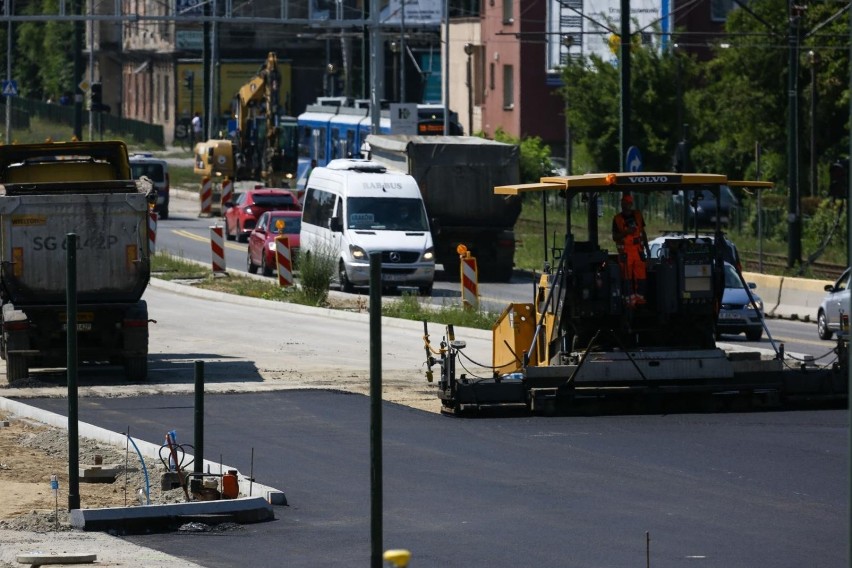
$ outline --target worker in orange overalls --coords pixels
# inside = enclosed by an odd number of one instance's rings
[[[616,244],[618,249],[622,277],[627,284],[628,293],[626,298],[629,306],[633,306],[646,303],[645,292],[647,275],[645,261],[650,255],[650,251],[643,217],[640,211],[633,208],[633,197],[629,194],[624,194],[621,200],[621,212],[614,216],[612,226],[612,237]]]

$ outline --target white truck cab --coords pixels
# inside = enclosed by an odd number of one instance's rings
[[[308,181],[303,207],[302,226],[300,236],[302,253],[335,255],[340,289],[348,292],[370,284],[370,255],[378,251],[382,256],[382,283],[384,288],[416,287],[422,295],[431,294],[435,269],[434,250],[428,219],[420,190],[413,177],[405,174],[389,173],[384,166],[373,161],[358,159],[333,159],[326,167],[315,168]]]

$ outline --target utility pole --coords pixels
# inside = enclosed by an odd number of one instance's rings
[[[211,7],[209,2],[205,2],[203,8],[204,19],[203,28],[202,59],[202,112],[203,116],[202,125],[201,140],[206,140],[210,138],[206,126],[210,114],[210,98],[204,95],[212,90],[211,77],[211,58],[212,54],[211,37],[211,25],[210,21]]]
[[[73,134],[77,140],[82,140],[82,110],[84,94],[80,86],[83,76],[83,67],[82,52],[84,37],[84,20],[74,21],[73,28],[73,64],[74,100],[74,115]],[[74,15],[83,15],[83,7],[82,0],[73,0],[72,9]]]
[[[800,7],[794,5],[792,0],[788,0],[789,16],[788,50],[789,59],[788,66],[788,125],[787,151],[789,196],[788,209],[788,260],[787,267],[791,268],[801,263],[801,235],[800,192],[798,174],[798,79]]]
[[[11,82],[12,78],[12,30],[12,22],[10,18],[7,22],[7,51],[6,58],[7,70],[6,68],[7,81]],[[13,97],[7,96],[5,99],[5,116],[6,120],[5,137],[6,144],[12,144],[11,133],[11,110]],[[12,0],[7,0],[4,3],[4,10],[6,17],[10,16],[12,12],[11,7]]]
[[[621,0],[621,24],[620,47],[620,56],[619,60],[621,73],[620,100],[620,120],[619,171],[626,171],[626,152],[630,144],[630,118],[631,112],[630,103],[631,99],[630,86],[631,76],[630,53],[631,42],[630,29],[630,0]]]

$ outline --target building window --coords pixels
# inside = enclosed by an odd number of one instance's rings
[[[496,68],[495,63],[491,62],[489,65],[489,86],[491,90],[495,90],[495,78]]]
[[[513,23],[513,0],[503,0],[503,24],[509,24]]]
[[[504,109],[512,109],[514,106],[514,88],[513,65],[503,65],[503,105]]]
[[[164,121],[168,122],[170,120],[169,103],[171,99],[170,92],[171,85],[169,75],[164,75]]]
[[[733,0],[711,0],[711,20],[714,22],[725,22],[727,18],[728,13],[734,8],[734,4]]]

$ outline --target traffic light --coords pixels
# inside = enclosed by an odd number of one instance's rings
[[[91,84],[90,91],[90,110],[94,112],[108,112],[110,108],[103,104],[102,97],[102,83],[97,82]]]
[[[188,90],[192,91],[194,84],[194,71],[187,71],[184,76],[184,87]]]
[[[829,172],[830,176],[829,183],[829,197],[836,199],[846,199],[848,195],[849,171],[849,159],[843,159],[831,164]]]

